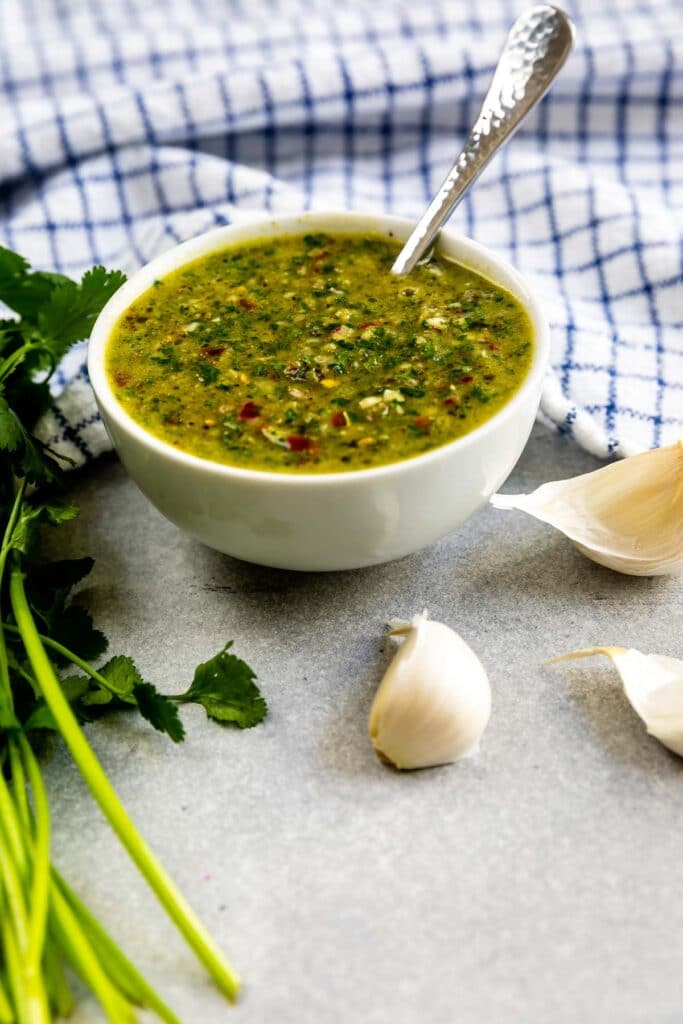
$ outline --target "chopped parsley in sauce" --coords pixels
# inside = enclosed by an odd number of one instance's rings
[[[401,245],[385,236],[323,233],[284,236],[211,253],[157,281],[125,311],[113,332],[107,355],[109,379],[120,403],[135,420],[158,438],[188,453],[220,463],[268,471],[340,472],[374,467],[416,456],[460,437],[486,421],[510,399],[530,368],[533,346],[532,327],[524,308],[510,293],[463,266],[439,256],[404,278],[388,273]]]

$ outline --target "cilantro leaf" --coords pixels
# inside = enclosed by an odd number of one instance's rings
[[[71,703],[84,695],[88,691],[91,681],[87,676],[69,676],[61,679],[61,686],[68,701]]]
[[[0,247],[0,283],[5,279],[10,280],[19,279],[30,273],[30,265],[26,258],[15,252],[4,247]]]
[[[134,685],[133,692],[140,714],[146,719],[159,731],[167,734],[176,744],[184,739],[185,731],[177,709],[170,699],[162,694],[150,683],[142,681]]]
[[[24,728],[26,732],[38,729],[58,731],[57,725],[49,708],[42,697],[34,705],[30,714],[24,723]],[[87,676],[69,676],[60,681],[63,692],[70,704],[74,705],[88,692],[91,682]],[[77,716],[81,718],[76,707]]]
[[[39,594],[43,596],[43,605],[49,597],[52,601],[56,593],[62,594],[62,604],[74,586],[88,576],[94,565],[94,559],[88,556],[76,559],[66,559],[30,565],[27,583],[35,604]]]
[[[24,443],[25,431],[20,421],[4,397],[0,394],[0,449],[12,453],[19,451],[22,447]]]
[[[267,715],[267,704],[253,680],[257,677],[250,666],[230,652],[231,640],[215,657],[197,666],[192,684],[186,692],[175,699],[184,702],[194,702],[202,705],[210,718],[223,723],[232,723],[241,728],[250,728],[259,723]]]
[[[51,370],[74,343],[89,336],[94,321],[104,305],[126,279],[120,271],[108,271],[100,265],[87,271],[79,283],[61,274],[32,272],[26,259],[0,246],[0,299],[16,312],[22,319],[4,321],[0,346],[4,356],[26,342],[30,347],[24,356],[24,362],[12,383],[24,395],[16,395],[11,404],[24,406],[34,385],[41,393],[35,392],[29,404],[37,408],[44,407],[46,396],[45,382],[34,382],[37,371]]]
[[[0,451],[5,451],[12,455],[16,476],[26,477],[29,482],[36,484],[55,483],[61,478],[61,468],[54,458],[49,447],[39,441],[26,430],[16,413],[4,396],[0,394]]]
[[[210,364],[202,362],[197,362],[196,367],[197,375],[204,385],[213,383],[218,379],[219,373],[218,368]]]
[[[176,707],[168,698],[160,693],[153,684],[144,681],[132,658],[119,655],[113,657],[97,671],[104,677],[118,699],[127,704],[137,705],[140,714],[159,731],[167,734],[175,743],[184,740],[185,731]],[[95,699],[95,695],[89,694],[83,701],[88,704],[99,703],[110,703],[112,694],[108,694],[108,701],[101,698]],[[100,693],[106,692],[100,688]]]
[[[30,606],[37,619],[41,631],[87,660],[99,658],[107,648],[107,640],[103,633],[93,627],[91,616],[83,609],[68,603],[72,587],[90,572],[94,561],[89,558],[30,565],[28,570],[26,586]],[[64,659],[55,652],[52,656],[57,664],[64,664]]]
[[[32,272],[27,259],[12,251],[0,246],[0,300],[29,322],[35,323],[40,309],[49,299],[55,287],[61,282],[68,281],[63,275],[43,272]]]
[[[95,707],[101,707],[105,709],[109,705],[120,706],[118,699],[109,691],[98,685],[91,680],[91,685],[89,690],[83,696],[81,702],[82,706],[91,709]]]
[[[48,379],[35,380],[35,369],[31,360],[27,358],[8,379],[6,387],[6,395],[14,412],[27,429],[31,429],[43,414],[50,408],[52,401]]]
[[[26,583],[27,594],[32,610],[40,618],[43,631],[52,637],[58,622],[64,614],[71,591],[75,585],[88,575],[95,561],[88,557],[80,559],[70,559],[44,563],[32,564],[28,567]]]
[[[24,723],[24,731],[29,732],[36,730],[43,730],[58,731],[57,725],[51,711],[42,699],[34,708]]]
[[[37,528],[40,523],[57,526],[76,517],[78,513],[77,507],[56,501],[48,501],[40,503],[32,503],[26,499],[22,504],[18,520],[10,538],[10,547],[27,555],[37,545]]]
[[[88,708],[90,715],[99,706],[102,710],[121,709],[126,706],[136,706],[143,717],[159,731],[168,735],[175,743],[184,740],[185,731],[176,707],[169,699],[157,691],[156,687],[151,683],[144,681],[132,658],[119,655],[112,658],[97,671],[107,682],[107,690],[94,680],[86,680],[90,688],[79,695],[83,706]]]
[[[80,723],[90,723],[109,711],[138,709],[141,715],[157,730],[168,735],[176,743],[184,740],[185,730],[179,717],[177,707],[152,684],[143,680],[132,659],[126,656],[115,656],[97,671],[107,682],[106,688],[90,676],[80,675],[67,676],[60,681],[64,693]],[[32,702],[24,724],[26,730],[58,730],[52,715],[43,698]]]
[[[37,320],[38,329],[55,357],[59,359],[75,342],[87,337],[96,318],[103,306],[125,281],[125,276],[119,271],[107,271],[103,266],[96,266],[85,273],[79,284],[67,278],[62,279],[53,289],[48,300],[40,309]]]
[[[106,651],[108,644],[106,636],[99,630],[94,628],[92,618],[86,610],[74,605],[68,605],[65,609],[53,617],[50,632],[51,637],[87,661],[93,661],[98,658]],[[57,656],[53,655],[54,660],[59,661]]]
[[[136,685],[144,682],[132,658],[128,656],[117,655],[113,657],[102,667],[97,671],[105,678],[112,689],[121,697],[130,698]]]
[[[26,432],[24,442],[24,449],[18,461],[19,472],[31,483],[37,485],[61,483],[63,473],[62,468],[53,456],[52,450],[46,445],[33,436]]]

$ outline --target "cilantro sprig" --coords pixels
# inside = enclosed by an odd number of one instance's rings
[[[208,661],[197,666],[192,684],[185,693],[172,699],[185,703],[196,702],[204,707],[209,718],[222,723],[233,723],[242,729],[254,727],[267,715],[267,705],[254,681],[256,677],[250,666],[229,651],[233,645],[231,640],[218,654]]]
[[[58,528],[75,517],[79,509],[63,500],[66,460],[34,435],[34,424],[50,403],[49,377],[72,344],[87,336],[102,306],[124,281],[122,273],[95,266],[78,283],[62,275],[32,271],[24,257],[0,247],[0,300],[14,314],[0,321],[0,1023],[48,1024],[71,1011],[73,999],[66,969],[72,969],[97,996],[109,1021],[133,1022],[133,1006],[149,1007],[165,1024],[179,1024],[177,1018],[126,957],[50,862],[50,811],[37,754],[50,734],[61,736],[106,818],[167,912],[222,992],[234,1000],[240,980],[136,829],[88,742],[82,728],[103,715],[117,711],[135,712],[176,744],[185,738],[178,707],[191,701],[203,706],[211,720],[245,729],[260,723],[267,711],[252,669],[231,651],[231,642],[196,669],[191,686],[181,695],[169,696],[143,677],[130,656],[116,654],[103,661],[109,643],[73,592],[94,566],[90,557],[45,561],[40,547],[43,527]]]

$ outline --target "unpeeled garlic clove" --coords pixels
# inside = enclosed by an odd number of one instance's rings
[[[378,758],[400,769],[424,768],[452,762],[475,752],[490,716],[491,694],[487,675],[478,658],[461,637],[446,625],[429,620],[426,613],[414,617],[411,623],[400,624],[390,635],[405,637],[384,676],[373,701],[369,722],[369,732]]]
[[[560,530],[571,539],[582,553],[594,561],[617,571],[632,575],[657,575],[683,573],[683,441],[632,456],[587,474],[565,480],[546,483],[529,495],[495,494],[490,501],[496,508],[522,510]]]
[[[634,649],[612,646],[604,646],[580,650],[554,658],[548,664],[601,655],[609,656],[619,673],[627,698],[646,726],[648,732],[674,753],[683,756],[683,661],[662,655],[646,655]]]

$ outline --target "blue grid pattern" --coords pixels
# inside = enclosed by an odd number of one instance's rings
[[[505,0],[476,4],[459,0],[346,0],[77,0],[3,0],[0,10],[0,238],[40,266],[77,274],[95,261],[130,271],[176,241],[263,210],[282,212],[327,206],[392,211],[413,217],[420,213],[447,169],[479,106],[507,28],[526,4]],[[515,263],[541,293],[553,330],[553,361],[542,403],[543,416],[597,455],[627,454],[683,436],[683,73],[683,27],[678,0],[572,0],[566,4],[578,27],[577,48],[552,91],[454,215],[454,225]],[[93,403],[80,349],[67,359],[54,379],[58,398],[42,433],[82,463],[109,446]]]

